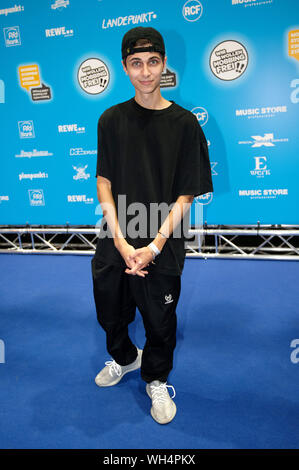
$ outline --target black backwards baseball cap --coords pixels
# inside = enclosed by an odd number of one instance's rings
[[[126,32],[122,40],[121,53],[122,51],[122,59],[125,60],[128,56],[136,53],[137,52],[160,52],[164,57],[165,53],[165,46],[163,38],[161,34],[155,29],[151,27],[144,27],[140,26],[131,29]],[[134,47],[138,39],[147,39],[153,46],[138,47]]]

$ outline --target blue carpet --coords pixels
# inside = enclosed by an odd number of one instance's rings
[[[97,322],[93,299],[89,256],[50,255],[24,255],[2,254],[0,258],[1,276],[0,336],[5,346],[5,363],[0,363],[0,448],[68,448],[109,448],[182,449],[299,448],[299,364],[291,361],[291,340],[299,338],[298,305],[299,262],[281,261],[210,260],[187,259],[182,279],[182,292],[178,307],[178,331],[174,367],[168,380],[176,389],[177,414],[173,422],[165,426],[155,423],[149,414],[150,402],[138,370],[129,374],[115,387],[100,389],[94,384],[94,377],[109,358],[106,352],[104,334]],[[131,339],[142,348],[145,340],[139,312],[130,328]]]

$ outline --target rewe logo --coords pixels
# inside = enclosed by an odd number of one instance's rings
[[[66,37],[73,36],[74,32],[72,29],[66,30],[65,26],[61,26],[63,27],[59,27],[48,29],[46,29],[45,32],[46,37],[64,36]]]
[[[73,132],[78,133],[85,133],[85,127],[78,127],[78,125],[76,123],[74,124],[58,125],[58,129],[59,133]]]
[[[184,17],[187,21],[193,22],[198,20],[202,15],[203,9],[201,2],[197,0],[189,0],[184,4],[182,12]]]

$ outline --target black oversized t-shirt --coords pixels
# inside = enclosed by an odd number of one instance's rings
[[[162,223],[170,211],[172,206],[180,195],[192,195],[196,196],[213,191],[207,142],[195,115],[172,101],[169,107],[159,110],[154,110],[142,107],[134,98],[122,103],[115,105],[104,111],[98,122],[98,155],[96,175],[102,176],[110,180],[112,193],[116,206],[120,227],[128,243],[138,248],[148,245],[155,238]],[[167,240],[160,255],[155,258],[155,269],[166,274],[181,275],[185,257],[183,229],[184,220],[181,224],[182,236],[178,239],[179,229]],[[99,260],[126,268],[126,264],[114,245],[113,238],[104,235],[111,233],[103,217],[100,236],[97,243],[96,256]],[[185,216],[189,221],[190,211]],[[165,207],[170,207],[167,213]]]

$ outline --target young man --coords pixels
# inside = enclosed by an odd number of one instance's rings
[[[107,349],[113,360],[106,362],[104,367],[94,379],[99,387],[116,385],[127,372],[141,368],[141,377],[146,383],[146,391],[152,401],[151,415],[159,424],[169,423],[176,415],[176,405],[172,399],[175,395],[174,387],[167,385],[167,378],[173,366],[173,355],[176,344],[176,307],[179,299],[185,254],[183,227],[195,196],[213,191],[209,158],[206,139],[196,118],[191,112],[162,97],[160,90],[161,75],[166,65],[165,46],[161,34],[151,27],[136,27],[125,33],[122,42],[122,65],[135,90],[135,97],[109,108],[101,116],[98,123],[97,193],[104,214],[95,256],[92,260],[94,295],[98,321],[106,333]],[[145,329],[146,341],[143,351],[133,344],[128,335],[128,324],[134,320],[137,306],[140,311]],[[169,395],[168,388],[172,388],[173,396]],[[161,207],[167,208],[163,216]]]

